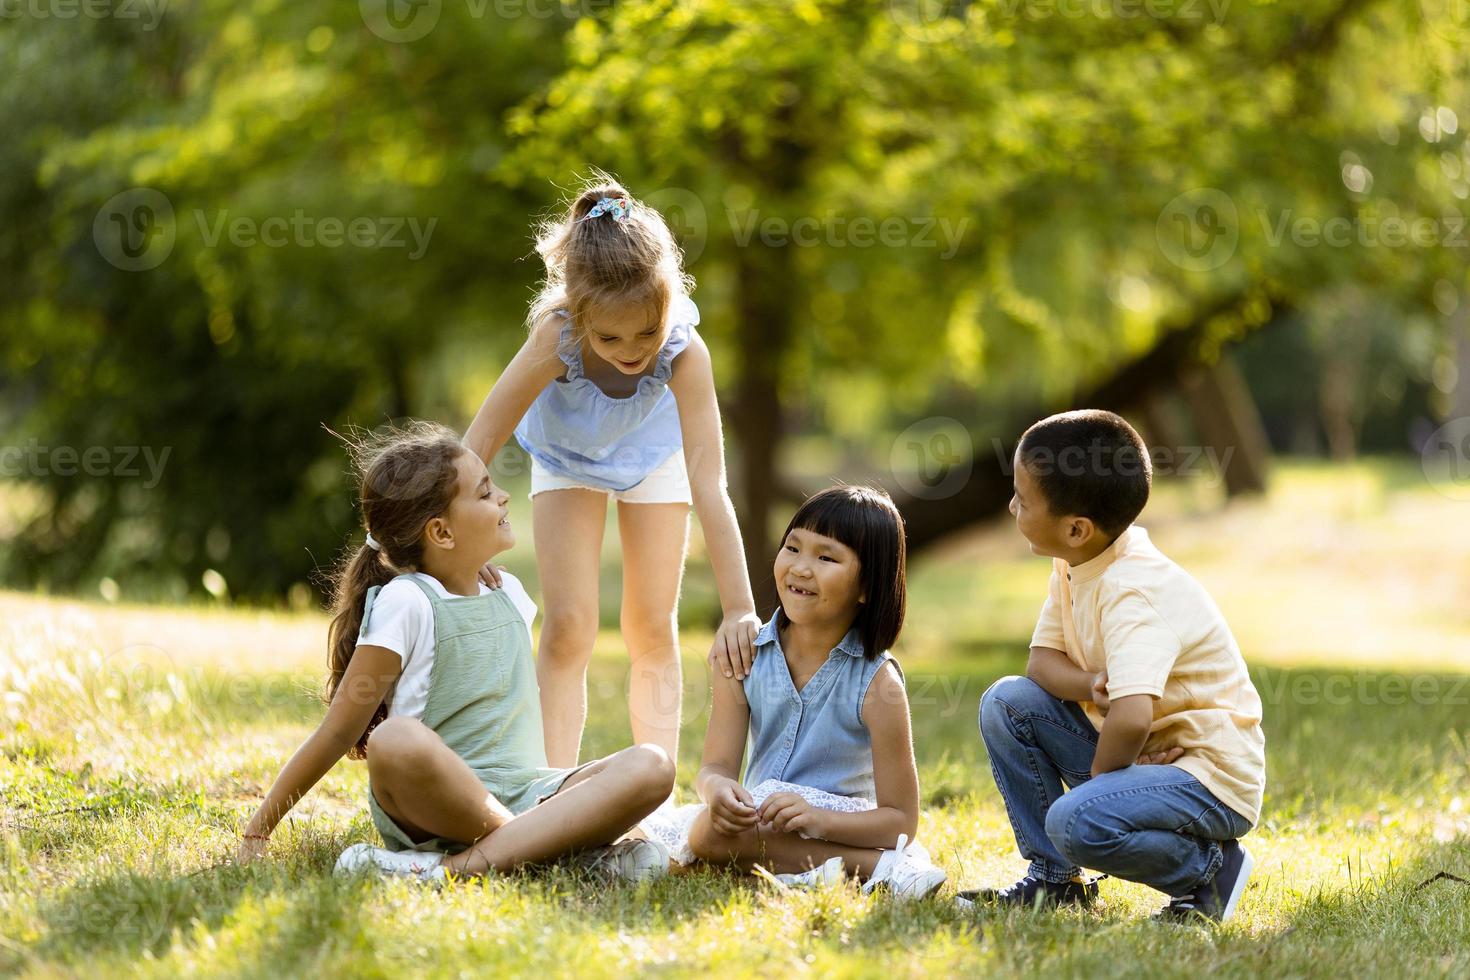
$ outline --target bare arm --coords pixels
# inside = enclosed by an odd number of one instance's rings
[[[822,814],[826,840],[853,846],[881,848],[894,848],[900,834],[913,838],[917,831],[919,812],[919,784],[913,750],[910,715],[906,692],[895,668],[886,665],[873,679],[863,705],[863,719],[871,734],[877,808],[855,813],[830,812]]]
[[[703,751],[701,768],[695,779],[695,790],[700,799],[710,806],[712,824],[723,833],[736,834],[755,825],[755,812],[751,795],[739,782],[740,769],[749,728],[749,709],[741,682],[716,674],[713,679],[713,702]]]
[[[562,374],[564,368],[556,352],[560,337],[560,318],[548,315],[535,325],[526,341],[489,392],[464,436],[464,445],[473,451],[489,466],[513,434],[515,428],[542,390]]]
[[[1091,770],[1093,777],[1125,768],[1137,762],[1150,731],[1153,719],[1153,696],[1146,694],[1133,694],[1113,700],[1101,730]]]
[[[243,834],[268,837],[282,818],[352,747],[366,729],[379,705],[401,672],[401,660],[397,653],[382,647],[364,645],[357,648],[323,720],[282,769],[261,805],[245,827]],[[253,847],[250,857],[264,848]]]
[[[1062,651],[1046,647],[1031,647],[1027,668],[1027,677],[1054,697],[1063,700],[1077,702],[1086,702],[1093,700],[1093,684],[1098,675],[1079,668]]]
[[[694,509],[703,531],[723,611],[723,620],[710,655],[711,663],[721,672],[739,679],[748,674],[753,661],[758,620],[743,549],[743,542],[727,487],[723,437],[709,351],[697,334],[686,350],[676,359],[670,385],[677,401]]]

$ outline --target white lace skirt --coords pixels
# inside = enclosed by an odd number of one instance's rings
[[[671,799],[639,824],[640,829],[651,839],[658,841],[668,848],[672,860],[681,865],[687,865],[696,860],[688,844],[690,830],[697,817],[707,809],[707,805],[698,803],[676,806]],[[873,802],[862,798],[841,796],[811,787],[768,779],[749,789],[755,806],[759,807],[770,796],[781,793],[794,793],[815,807],[842,812],[859,812],[876,808]]]

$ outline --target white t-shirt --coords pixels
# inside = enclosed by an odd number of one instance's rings
[[[425,709],[435,651],[434,617],[429,599],[415,583],[399,576],[379,590],[368,617],[367,628],[359,637],[358,644],[380,646],[398,654],[402,662],[402,672],[387,698],[389,716],[402,715],[420,719]],[[517,578],[502,570],[502,587],[524,619],[529,638],[537,607]],[[424,573],[409,573],[425,583],[442,598],[454,598],[436,578]],[[482,582],[479,586],[481,596],[492,591]]]

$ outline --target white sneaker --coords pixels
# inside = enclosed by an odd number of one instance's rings
[[[611,880],[620,880],[633,883],[656,880],[668,874],[670,859],[669,851],[662,843],[650,839],[629,839],[579,852],[569,860],[571,865]]]
[[[771,876],[772,880],[783,886],[807,889],[813,889],[837,884],[846,878],[845,864],[841,856],[834,856],[822,864],[805,872],[797,873],[776,874]]]
[[[443,855],[414,851],[404,851],[396,852],[362,843],[350,846],[341,854],[334,868],[334,875],[345,876],[361,873],[371,873],[392,877],[411,877],[430,884],[442,885],[445,880],[445,871],[442,865]]]
[[[870,893],[880,885],[885,886],[896,900],[906,900],[928,897],[939,889],[947,879],[946,873],[933,864],[924,847],[916,842],[909,842],[907,835],[900,835],[895,849],[883,851],[874,873],[863,886],[864,894]]]

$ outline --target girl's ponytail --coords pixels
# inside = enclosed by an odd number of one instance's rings
[[[371,588],[385,586],[401,572],[420,568],[423,557],[423,530],[429,521],[447,510],[457,488],[459,456],[466,452],[455,432],[434,423],[417,422],[388,431],[374,440],[348,444],[361,476],[360,505],[365,525],[371,529],[373,540],[344,555],[331,578],[332,619],[328,631],[330,673],[326,685],[326,698],[360,696],[356,692],[339,688],[357,646],[367,593]],[[379,704],[371,721],[348,754],[350,758],[365,759],[367,737],[388,712],[385,704]]]
[[[380,552],[363,543],[341,566],[335,578],[333,590],[333,616],[328,631],[330,674],[325,688],[328,701],[337,696],[344,675],[356,648],[363,621],[365,601],[370,588],[384,586],[398,574],[388,566]],[[386,704],[379,704],[370,723],[349,753],[349,758],[364,759],[367,736],[387,714]],[[353,691],[343,692],[343,697],[353,697]]]

